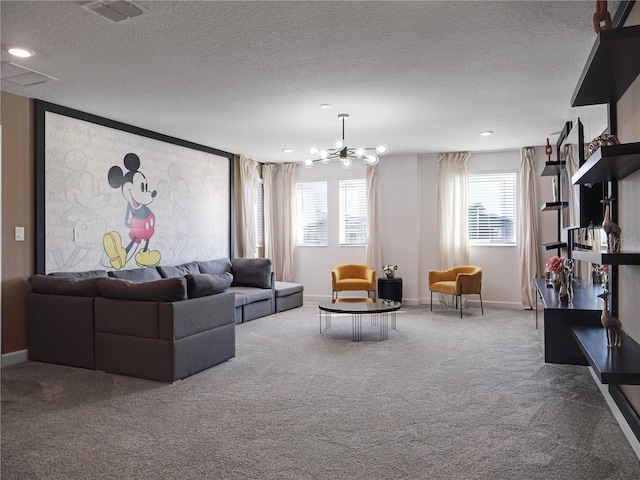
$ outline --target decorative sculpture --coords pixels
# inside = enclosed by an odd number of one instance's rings
[[[552,149],[551,144],[550,146],[549,138],[546,139],[545,154],[547,155],[549,163],[551,161]]]
[[[559,296],[561,303],[571,303],[573,298],[573,287],[572,289],[573,281],[573,269],[574,261],[571,259],[565,259],[561,266],[559,270],[560,278],[560,285]]]
[[[586,157],[587,159],[601,147],[604,146],[608,146],[620,144],[619,140],[616,135],[610,134],[602,134],[591,141],[587,147],[586,152]]]
[[[603,30],[609,30],[612,26],[612,22],[611,17],[607,9],[607,0],[598,0],[596,3],[596,12],[593,17],[593,23],[595,32],[598,33]]]
[[[621,322],[610,314],[608,308],[608,298],[611,293],[606,291],[598,295],[598,297],[602,298],[604,302],[601,318],[601,322],[607,333],[607,348],[621,347],[622,333]]]
[[[601,201],[605,206],[604,220],[603,221],[602,227],[607,236],[607,253],[616,253],[620,251],[620,241],[621,229],[616,223],[611,220],[611,204],[614,199],[609,197],[602,200]]]
[[[604,269],[602,265],[598,264],[592,264],[592,282],[595,284],[602,284],[603,282],[604,273]]]

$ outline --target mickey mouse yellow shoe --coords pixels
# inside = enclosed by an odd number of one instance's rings
[[[143,267],[153,267],[159,265],[161,259],[161,255],[159,251],[153,250],[155,251],[147,250],[141,250],[136,254],[135,259],[138,266]]]
[[[119,270],[125,266],[126,262],[126,256],[127,254],[125,250],[122,246],[121,238],[118,232],[113,231],[104,235],[103,240],[103,244],[105,252],[109,258],[110,264],[114,269]]]

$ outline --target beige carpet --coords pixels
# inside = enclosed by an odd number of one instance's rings
[[[463,319],[450,307],[406,307],[397,317],[398,331],[391,330],[387,341],[376,341],[377,330],[365,321],[364,342],[352,343],[350,317],[333,317],[332,329],[319,334],[316,304],[237,326],[237,358],[172,385],[49,364],[27,363],[2,369],[2,479],[368,479],[617,479],[640,479],[640,464],[585,367],[544,364],[541,330],[535,331],[533,312],[510,311],[467,309]]]

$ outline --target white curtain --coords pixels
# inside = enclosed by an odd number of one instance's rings
[[[580,212],[579,199],[580,201],[580,185],[572,185],[571,180],[572,177],[579,167],[578,160],[575,155],[573,145],[567,144],[562,147],[561,157],[565,159],[565,169],[563,177],[562,187],[567,193],[563,200],[570,202],[568,208],[564,210],[565,215],[563,223],[564,226],[575,226],[579,225],[580,220],[579,216]]]
[[[367,208],[367,243],[365,257],[365,263],[378,272],[378,276],[381,274],[382,260],[380,239],[379,236],[379,219],[378,196],[378,174],[375,166],[367,165],[366,172]]]
[[[276,214],[277,216],[276,190],[275,186],[276,182],[277,164],[262,164],[263,193],[263,215],[264,229],[263,233],[264,245],[264,254],[265,258],[274,260],[276,247],[275,245],[277,233]]]
[[[518,256],[521,260],[520,267],[520,281],[522,305],[526,309],[534,309],[536,302],[536,293],[533,279],[539,276],[539,272],[538,217],[538,206],[536,184],[537,179],[535,159],[535,152],[533,148],[529,147],[521,150],[521,159],[519,171],[518,193],[519,197],[518,202],[517,241]]]
[[[440,153],[439,158],[439,179],[437,207],[438,255],[439,269],[443,270],[462,265],[467,265],[469,261],[468,222],[468,178],[467,161],[470,155],[468,152],[455,152],[451,153]],[[452,295],[440,295],[440,302],[451,305],[453,301]]]
[[[294,281],[294,254],[296,242],[295,227],[295,200],[296,188],[295,169],[296,165],[291,163],[278,165],[278,173],[276,177],[275,188],[275,204],[277,208],[276,212],[274,237],[272,261],[277,280],[290,282]]]
[[[257,256],[257,245],[255,223],[255,213],[257,187],[259,183],[258,162],[241,155],[239,169],[239,210],[237,217],[238,250],[237,257],[248,257],[252,258]]]

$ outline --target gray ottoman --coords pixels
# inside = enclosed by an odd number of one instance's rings
[[[303,285],[294,283],[277,281],[275,283],[275,311],[276,313],[299,307],[303,305]]]

